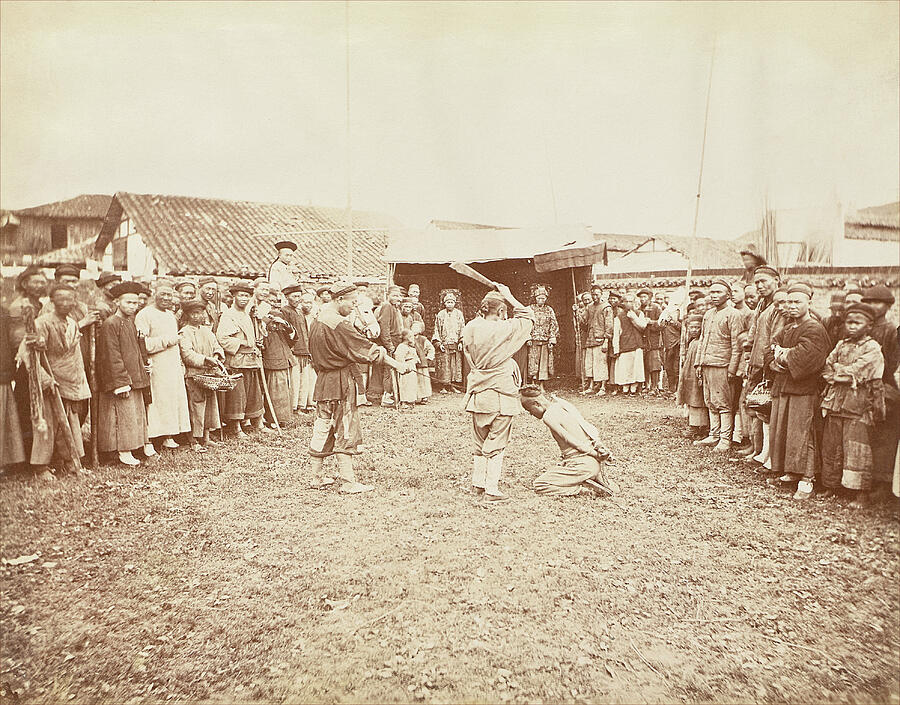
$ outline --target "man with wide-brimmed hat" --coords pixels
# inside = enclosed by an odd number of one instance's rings
[[[337,282],[331,288],[332,301],[324,306],[310,328],[309,345],[313,366],[317,374],[315,391],[316,415],[309,447],[314,487],[323,488],[334,482],[323,474],[324,460],[334,454],[337,458],[340,478],[344,481],[341,490],[346,493],[359,493],[374,489],[358,482],[352,464],[353,456],[358,453],[362,440],[357,403],[358,388],[362,381],[358,366],[379,362],[400,372],[408,371],[404,366],[392,359],[384,348],[368,340],[353,327],[347,317],[356,305],[356,288],[351,282]]]

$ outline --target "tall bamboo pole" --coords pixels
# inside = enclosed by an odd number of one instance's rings
[[[686,312],[692,276],[692,266],[696,248],[696,236],[698,225],[700,203],[708,126],[711,90],[716,46],[714,41],[710,64],[702,143],[701,148],[700,163],[693,226],[689,249],[685,283],[685,289],[686,295],[683,302],[683,313]]]
[[[352,187],[351,168],[351,149],[350,102],[350,31],[349,27],[350,7],[349,0],[345,0],[345,28],[346,72],[345,80],[346,96],[346,145],[345,160],[347,200],[346,215],[347,274],[349,279],[353,279],[353,236],[351,191]]]

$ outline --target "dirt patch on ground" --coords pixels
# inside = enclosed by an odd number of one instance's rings
[[[900,573],[897,505],[893,501],[856,513],[842,499],[814,500],[802,506],[766,486],[749,471],[693,447],[679,435],[683,424],[670,402],[619,399],[576,401],[600,429],[619,461],[611,472],[622,488],[619,499],[537,497],[529,483],[558,453],[541,423],[525,415],[517,418],[503,478],[514,502],[482,509],[467,492],[470,463],[469,428],[457,394],[409,412],[364,409],[365,452],[356,460],[359,477],[378,489],[359,497],[306,489],[309,420],[275,438],[228,444],[202,456],[181,449],[138,471],[113,466],[47,486],[13,475],[1,483],[2,558],[38,555],[28,563],[0,567],[1,702],[543,702],[787,701],[900,702]]]

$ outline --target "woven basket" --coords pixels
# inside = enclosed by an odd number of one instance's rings
[[[238,380],[242,378],[241,373],[224,375],[218,374],[210,374],[202,373],[195,375],[192,379],[200,386],[211,391],[230,391],[234,389],[237,384]]]
[[[746,395],[746,403],[748,408],[757,410],[766,411],[771,410],[772,397],[768,381],[764,380]]]

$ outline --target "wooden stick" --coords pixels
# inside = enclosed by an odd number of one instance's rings
[[[42,350],[41,355],[41,359],[48,374],[53,380],[53,384],[50,391],[50,401],[60,427],[63,439],[75,468],[79,471],[83,469],[80,457],[69,422],[69,418],[58,387],[51,371],[46,352]]]
[[[643,663],[649,667],[652,671],[661,677],[666,677],[655,668],[644,657],[638,649],[634,646],[633,642],[629,641],[631,647],[639,657]]]
[[[261,358],[260,360],[258,370],[260,371],[261,383],[264,394],[264,401],[268,404],[272,417],[273,423],[278,433],[281,434],[282,430],[277,419],[273,403],[271,399],[265,375],[265,372]]]
[[[26,371],[28,376],[30,405],[32,429],[44,433],[48,427],[44,415],[43,398],[38,367],[40,366],[38,350],[28,345],[26,353],[28,360]],[[27,335],[36,336],[36,330],[34,320],[34,309],[29,306],[24,306],[22,312],[23,321]]]
[[[91,324],[87,328],[89,355],[89,381],[92,392],[89,407],[91,430],[90,457],[91,467],[95,469],[99,468],[98,438],[99,394],[96,372],[96,343],[97,337],[96,332],[97,324]]]

